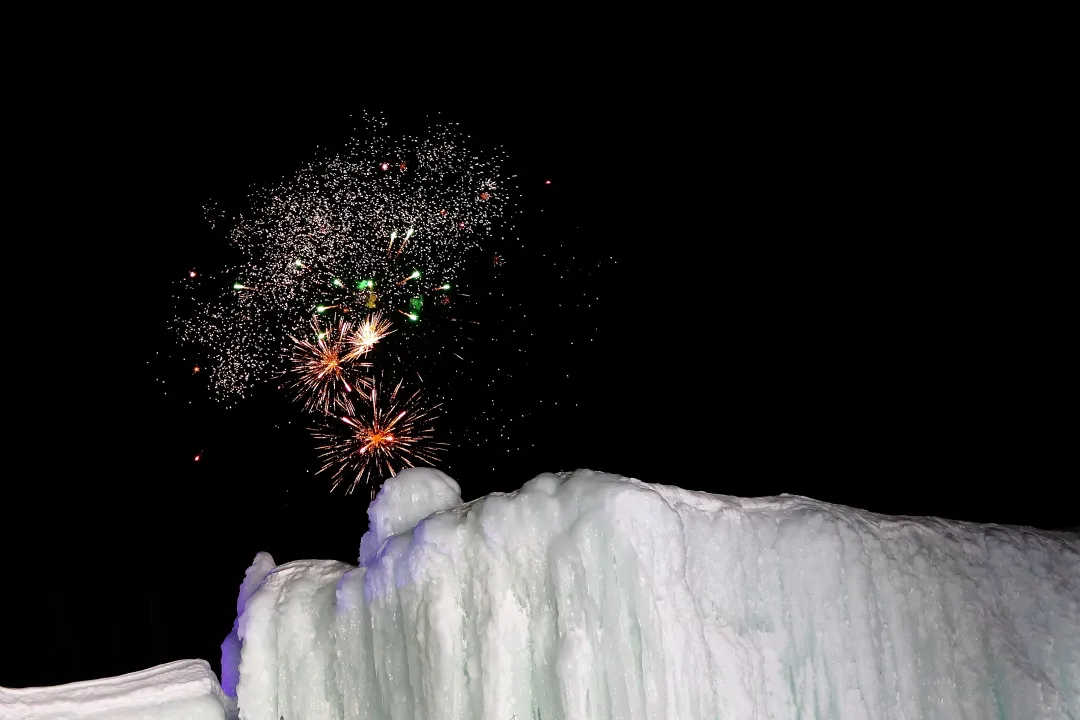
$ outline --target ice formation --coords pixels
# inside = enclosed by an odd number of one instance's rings
[[[0,688],[0,719],[9,720],[224,720],[235,716],[235,701],[223,693],[209,665],[204,660],[184,660],[121,676],[52,687],[17,689]]]
[[[246,581],[238,617],[239,660],[226,641],[224,675],[234,674],[241,717],[247,720],[395,719],[691,719],[982,720],[993,718],[1080,720],[1080,540],[1071,535],[937,520],[888,517],[793,496],[750,500],[706,494],[585,471],[537,477],[518,491],[462,504],[456,482],[436,471],[415,469],[388,481],[369,509],[370,529],[362,539],[359,568],[333,561],[294,561],[267,572],[268,556],[261,556],[247,579],[265,577],[254,592]]]
[[[246,605],[248,599],[262,583],[268,573],[273,570],[276,564],[273,559],[268,553],[260,552],[246,572],[237,601],[237,620],[222,646],[222,671],[221,685],[224,692],[235,699],[238,677],[237,670],[240,660],[241,645],[238,635],[238,628],[239,618],[243,616]]]

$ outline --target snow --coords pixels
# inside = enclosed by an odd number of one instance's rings
[[[204,660],[184,660],[121,676],[52,687],[17,689],[0,688],[0,718],[5,720],[222,720],[235,716],[235,702],[223,693],[209,665]]]
[[[361,540],[359,568],[335,561],[299,561],[275,567],[267,554],[257,557],[241,588],[235,632],[223,645],[224,688],[235,691],[244,720],[530,718],[688,720],[700,718],[883,720],[1016,718],[1080,720],[1080,540],[1072,535],[931,519],[888,517],[793,496],[749,500],[694,492],[587,471],[537,477],[518,491],[462,504],[458,484],[435,470],[409,470],[386,482],[369,509],[369,531]]]

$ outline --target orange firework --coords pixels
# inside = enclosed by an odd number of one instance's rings
[[[292,367],[295,377],[291,385],[298,400],[303,399],[306,410],[328,413],[334,408],[340,408],[350,411],[352,407],[347,395],[359,379],[355,376],[360,369],[371,366],[367,363],[357,363],[349,357],[344,345],[345,339],[352,334],[351,324],[342,320],[334,327],[322,330],[317,317],[311,322],[315,340],[299,340],[293,336]]]
[[[381,339],[393,332],[389,319],[385,318],[381,311],[373,312],[357,325],[355,330],[346,337],[349,350],[345,357],[345,361],[352,361],[367,354]]]
[[[407,467],[434,463],[442,444],[434,442],[432,423],[437,417],[436,412],[441,405],[428,408],[423,405],[420,390],[407,394],[399,381],[387,398],[381,395],[376,384],[372,384],[368,393],[361,392],[362,402],[358,413],[337,416],[340,422],[315,430],[315,437],[323,442],[318,448],[324,464],[319,473],[334,468],[331,492],[343,481],[348,481],[347,495],[362,483],[371,484],[373,493],[381,481]]]

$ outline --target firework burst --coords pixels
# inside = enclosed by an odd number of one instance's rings
[[[452,127],[434,123],[419,137],[387,133],[383,118],[365,115],[361,136],[333,158],[321,158],[300,169],[294,177],[254,192],[250,208],[226,221],[229,239],[239,258],[222,272],[186,272],[177,293],[178,314],[174,321],[183,343],[197,348],[210,388],[219,399],[242,397],[256,382],[279,375],[289,347],[288,338],[306,333],[314,305],[348,314],[381,309],[387,318],[401,312],[416,322],[415,302],[444,296],[444,291],[431,288],[457,282],[469,255],[494,234],[513,228],[502,221],[515,204],[514,182],[502,175],[503,151],[482,152],[466,147],[466,136]],[[360,341],[361,349],[374,336],[368,333]]]
[[[357,383],[365,382],[357,375],[361,369],[370,367],[370,363],[359,363],[349,356],[345,341],[353,334],[351,324],[341,319],[337,325],[323,329],[316,317],[312,322],[313,340],[292,338],[293,344],[291,356],[294,379],[291,385],[297,400],[303,400],[306,411],[318,411],[329,413],[336,407],[350,412],[352,407],[347,395]]]
[[[378,482],[407,467],[434,463],[443,444],[434,441],[432,425],[440,405],[428,407],[423,403],[421,390],[408,393],[399,381],[388,396],[380,392],[376,382],[366,392],[360,391],[362,401],[356,414],[336,415],[338,422],[313,431],[322,444],[318,447],[323,464],[319,473],[334,469],[331,492],[344,481],[349,484],[347,495],[361,484],[370,484],[374,494]]]
[[[384,317],[381,311],[376,311],[368,316],[356,326],[356,328],[346,339],[349,349],[345,359],[354,360],[365,355],[382,339],[393,332],[390,321]]]

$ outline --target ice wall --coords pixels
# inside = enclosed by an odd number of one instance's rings
[[[243,616],[248,599],[262,583],[268,573],[272,571],[276,564],[270,554],[261,551],[246,572],[237,601],[237,619],[234,623],[233,629],[222,644],[222,669],[221,686],[225,693],[232,697],[236,697],[236,688],[239,678],[239,667],[241,652],[241,644],[238,634],[239,619]]]
[[[315,720],[323,718],[660,719],[755,719],[916,720],[1080,718],[1080,540],[1075,536],[1007,527],[881,516],[792,496],[751,500],[704,494],[586,471],[536,477],[517,492],[461,504],[457,484],[439,472],[418,469],[389,480],[369,509],[370,531],[362,540],[360,568],[326,560],[289,563],[272,571],[248,600],[237,624],[242,647],[237,694],[244,720]]]
[[[223,720],[235,717],[235,702],[223,693],[211,668],[204,660],[184,660],[121,676],[51,687],[16,689],[0,688],[0,718],[7,720]]]

